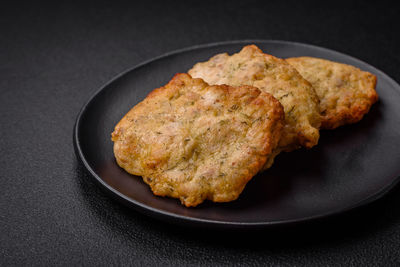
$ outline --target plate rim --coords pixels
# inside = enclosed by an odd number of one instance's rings
[[[355,203],[344,208],[340,208],[315,215],[292,219],[261,222],[241,222],[196,218],[178,214],[152,207],[129,197],[118,191],[104,181],[92,168],[85,157],[80,144],[79,135],[80,127],[83,116],[88,107],[107,87],[132,71],[150,63],[164,58],[182,53],[204,48],[220,46],[232,44],[259,43],[272,43],[288,45],[296,45],[336,54],[347,57],[357,62],[368,65],[375,72],[383,76],[400,92],[400,85],[391,77],[375,67],[359,59],[341,52],[315,45],[292,41],[278,40],[248,39],[243,40],[236,40],[208,43],[191,46],[171,51],[144,61],[119,73],[105,83],[94,93],[89,98],[84,104],[80,110],[76,118],[73,129],[73,143],[76,156],[98,183],[108,194],[117,199],[127,206],[154,218],[161,219],[185,225],[189,222],[193,225],[221,228],[220,227],[226,228],[262,228],[276,226],[284,226],[308,222],[326,218],[349,212],[372,203],[381,198],[392,190],[400,181],[400,176],[394,177],[391,183],[385,185],[382,189]]]

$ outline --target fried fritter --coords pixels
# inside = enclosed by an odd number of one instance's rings
[[[320,107],[322,118],[322,123],[321,128],[328,129],[333,129],[342,125],[354,123],[360,121],[365,114],[369,112],[371,106],[378,100],[378,96],[375,90],[376,82],[376,76],[352,66],[318,58],[306,57],[299,57],[297,58],[290,58],[286,61],[296,68],[302,76],[312,84],[320,100]]]
[[[268,168],[272,165],[274,157],[282,151],[291,151],[300,147],[310,148],[314,146],[318,143],[320,122],[319,101],[315,92],[310,83],[308,82],[290,65],[286,61],[264,53],[256,45],[247,45],[240,52],[230,56],[226,53],[216,55],[206,62],[197,63],[188,73],[195,78],[201,78],[210,84],[225,84],[233,86],[246,85],[250,85],[256,87],[265,92],[271,93],[283,105],[285,113],[285,124],[283,134],[278,147],[270,157],[264,169]]]
[[[151,92],[145,99],[130,110],[116,126],[112,136],[114,142],[114,153],[118,164],[128,172],[135,175],[143,176],[143,180],[149,185],[155,195],[177,198],[186,206],[195,206],[207,199],[217,202],[228,202],[236,199],[242,191],[249,180],[260,170],[279,141],[284,123],[284,113],[281,104],[269,94],[249,86],[233,87],[225,85],[217,86],[210,86],[201,79],[193,79],[189,74],[177,74],[168,84]]]

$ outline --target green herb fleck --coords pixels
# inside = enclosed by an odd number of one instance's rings
[[[292,116],[292,112],[294,111],[295,106],[292,106],[291,108],[287,113],[288,116]]]
[[[233,105],[232,105],[228,111],[231,112],[238,109],[239,107],[239,106],[235,104]]]

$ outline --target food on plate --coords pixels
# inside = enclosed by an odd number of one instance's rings
[[[303,78],[293,67],[284,60],[264,53],[256,45],[247,45],[240,52],[230,56],[226,53],[219,54],[214,56],[207,61],[195,64],[188,73],[195,78],[201,78],[209,84],[225,84],[233,86],[248,85],[256,87],[262,91],[272,94],[283,105],[285,113],[285,123],[281,139],[278,146],[273,152],[263,169],[267,169],[272,165],[274,157],[282,151],[290,151],[302,147],[310,148],[318,144],[320,121],[319,101],[315,92],[310,83]]]
[[[361,120],[366,113],[368,113],[372,105],[379,99],[375,89],[377,79],[375,75],[352,66],[318,58],[308,57],[287,58],[287,62],[296,68],[302,76],[312,84],[320,100],[320,106],[322,121],[321,128],[326,129],[333,129],[343,125],[357,122]]]
[[[114,143],[114,152],[118,165],[131,174],[142,176],[144,181],[149,185],[155,195],[179,198],[184,206],[195,206],[207,199],[216,202],[227,202],[237,199],[248,181],[260,171],[278,144],[284,125],[284,114],[282,105],[271,95],[251,86],[232,87],[227,85],[209,85],[201,79],[195,79],[187,74],[177,74],[168,84],[151,92],[145,99],[130,110],[116,126],[112,136]],[[305,137],[309,131],[317,137],[319,132],[304,122],[303,133]],[[310,119],[313,123],[317,123],[313,115],[308,112]],[[305,87],[309,84],[299,79],[298,83]],[[305,144],[313,144],[317,141],[308,141],[304,138]],[[291,91],[287,91],[288,97]],[[305,118],[298,119],[306,121]]]
[[[187,207],[197,206],[207,199],[216,202],[226,202],[236,200],[249,180],[259,172],[270,167],[276,155],[283,151],[288,152],[302,147],[311,148],[318,143],[320,129],[331,129],[361,120],[378,98],[375,88],[376,84],[376,76],[352,66],[317,58],[305,57],[282,59],[263,53],[256,45],[247,45],[239,52],[232,55],[225,53],[215,55],[207,61],[195,64],[186,74],[176,74],[168,84],[152,91],[145,99],[130,110],[116,126],[112,136],[114,144],[114,152],[118,165],[131,174],[142,176],[144,182],[148,184],[155,195],[177,198]]]

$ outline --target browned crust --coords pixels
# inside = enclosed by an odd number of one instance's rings
[[[288,58],[287,61],[297,69],[304,78],[309,80],[315,89],[320,100],[321,118],[321,129],[334,129],[343,125],[355,123],[361,120],[369,111],[371,107],[378,99],[378,95],[375,90],[377,81],[376,76],[368,72],[359,69],[353,66],[348,65],[327,60],[309,57],[300,57],[296,58]],[[347,86],[336,86],[332,85],[336,80],[341,81]],[[326,77],[325,72],[334,74]],[[330,104],[335,100],[334,105]]]
[[[227,84],[235,86],[246,84],[254,86],[265,92],[270,93],[279,100],[285,110],[285,123],[283,133],[278,147],[268,160],[265,169],[271,166],[274,157],[282,151],[291,151],[303,147],[310,148],[318,144],[320,123],[319,99],[310,83],[303,78],[294,67],[289,64],[284,60],[265,53],[255,45],[248,45],[243,47],[240,52],[230,55],[226,53],[218,54],[206,61],[197,63],[188,71],[191,76],[201,78],[211,84]]]
[[[114,142],[114,151],[118,164],[128,172],[137,175],[143,176],[143,180],[150,186],[154,194],[160,196],[166,196],[180,199],[183,205],[190,207],[198,205],[207,199],[217,202],[228,202],[236,199],[242,191],[249,180],[260,171],[272,151],[278,144],[283,126],[284,116],[283,108],[279,102],[269,94],[265,93],[254,87],[248,86],[233,87],[225,85],[209,86],[200,79],[193,79],[189,74],[176,74],[168,84],[152,91],[144,100],[129,111],[116,126],[112,136]],[[176,96],[185,94],[188,99],[191,93],[210,92],[220,94],[224,99],[219,98],[215,101],[224,105],[223,112],[231,112],[226,108],[238,105],[240,110],[248,109],[255,114],[260,114],[268,119],[257,121],[249,129],[245,136],[239,136],[242,145],[243,140],[249,140],[254,143],[250,146],[242,146],[246,150],[232,151],[239,152],[240,157],[225,160],[231,165],[221,165],[226,176],[223,181],[211,176],[213,187],[204,186],[202,179],[198,181],[199,185],[187,182],[192,181],[194,177],[184,180],[176,179],[168,175],[168,163],[171,159],[163,156],[163,151],[160,153],[143,155],[143,150],[138,149],[138,144],[132,136],[132,125],[138,119],[144,122],[152,116],[160,102],[168,103],[167,99],[173,102]],[[203,162],[199,161],[196,169],[206,166],[206,170],[211,162],[206,163],[208,159]],[[226,141],[221,141],[220,145],[230,151],[230,145],[238,145],[238,143],[225,144]],[[232,116],[231,125],[240,124],[240,117]],[[212,107],[202,110],[202,114],[213,111]],[[144,129],[147,131],[156,131],[158,126],[154,124],[154,129],[150,128]],[[222,136],[211,137],[210,142]],[[208,156],[206,147],[204,155]],[[140,121],[136,127],[141,127]],[[218,160],[217,154],[214,160]],[[189,172],[185,174],[195,175]],[[147,132],[148,136],[152,132]],[[200,159],[203,154],[199,154]]]
[[[373,104],[378,101],[378,95],[375,90],[369,92],[364,101],[354,101],[350,106],[337,111],[333,112],[322,113],[322,117],[321,126],[322,129],[334,129],[343,125],[356,123],[360,121],[369,111]],[[377,79],[375,75],[371,74],[371,89],[375,89],[376,85]],[[351,99],[348,100],[351,101]]]

